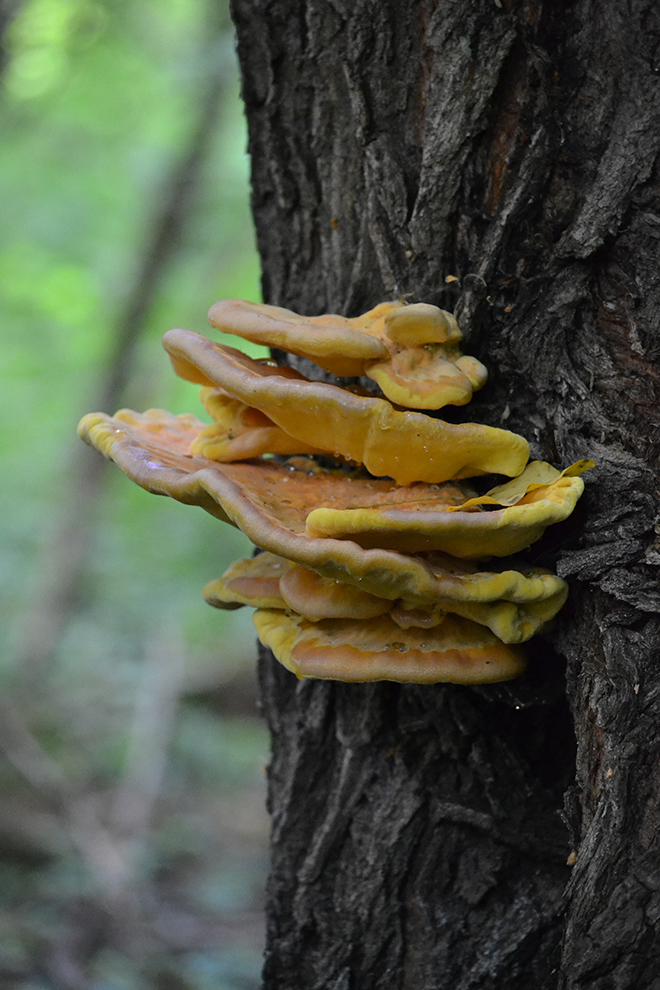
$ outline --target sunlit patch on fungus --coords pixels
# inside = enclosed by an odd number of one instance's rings
[[[80,423],[79,434],[145,489],[197,506],[242,529],[263,553],[237,562],[203,590],[208,601],[219,609],[253,605],[258,635],[282,663],[300,677],[430,682],[488,683],[519,675],[526,665],[521,645],[547,626],[564,603],[568,588],[558,576],[511,557],[538,539],[547,527],[570,516],[584,486],[580,474],[594,464],[584,460],[561,472],[544,462],[527,463],[528,443],[519,435],[475,423],[454,425],[420,412],[394,408],[390,401],[416,409],[438,409],[447,403],[464,404],[486,380],[486,368],[458,351],[461,333],[452,315],[426,304],[383,303],[360,317],[302,317],[287,310],[234,301],[214,305],[209,318],[219,329],[309,358],[338,376],[370,375],[388,398],[359,395],[340,386],[311,381],[296,370],[257,360],[184,330],[169,331],[164,342],[178,375],[202,385],[202,401],[214,422],[207,426],[191,415],[174,416],[162,410],[88,415]],[[464,479],[489,473],[513,478],[480,496]]]

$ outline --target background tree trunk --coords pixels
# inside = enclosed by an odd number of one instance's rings
[[[593,988],[660,988],[660,873],[660,665],[660,551],[655,529],[659,440],[659,281],[660,8],[650,0],[557,2],[492,0],[234,0],[253,166],[253,198],[266,301],[311,314],[336,311],[351,316],[399,294],[455,310],[472,352],[489,366],[492,381],[470,406],[449,415],[508,427],[530,439],[533,455],[563,466],[582,456],[597,460],[577,513],[533,548],[532,558],[570,578],[572,597],[550,634],[531,643],[531,674],[509,685],[474,688],[298,682],[265,654],[261,662],[263,705],[274,736],[269,788],[273,827],[265,985],[269,988]]]

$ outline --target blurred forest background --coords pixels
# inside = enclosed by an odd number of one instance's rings
[[[231,24],[223,0],[0,0],[2,38],[0,180],[3,214],[0,260],[1,547],[0,840],[0,988],[87,990],[254,988],[260,984],[267,829],[263,772],[268,756],[268,737],[255,709],[255,637],[248,612],[218,612],[203,603],[202,588],[234,559],[251,553],[246,537],[199,511],[144,493],[77,440],[75,425],[84,412],[156,406],[203,415],[195,387],[175,379],[159,339],[173,325],[204,332],[210,303],[230,295],[259,300],[258,265],[249,208],[246,142]]]

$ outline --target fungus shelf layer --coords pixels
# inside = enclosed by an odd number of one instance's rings
[[[255,626],[262,642],[271,649],[279,661],[298,676],[361,682],[383,680],[422,683],[450,682],[459,683],[489,683],[507,680],[520,675],[525,669],[524,655],[520,647],[507,646],[486,629],[464,619],[449,617],[436,629],[409,629],[406,633],[387,616],[363,620],[340,620],[311,623],[300,616],[259,608],[254,615]]]
[[[401,486],[420,481],[433,483],[491,473],[515,476],[521,473],[528,459],[529,446],[524,438],[509,431],[474,423],[451,424],[418,412],[397,410],[385,399],[357,395],[337,386],[307,380],[301,375],[279,374],[279,369],[253,360],[234,349],[215,344],[200,335],[182,330],[172,330],[166,334],[163,341],[178,375],[204,386],[213,385],[265,415],[291,437],[364,465],[373,476],[394,478]]]
[[[421,303],[410,305],[399,302],[384,302],[361,316],[348,318],[333,314],[316,317],[304,317],[283,308],[234,300],[227,300],[215,304],[209,312],[209,322],[220,331],[241,336],[253,342],[308,358],[332,374],[353,377],[365,375],[377,382],[386,397],[397,404],[416,409],[439,409],[448,404],[462,405],[470,400],[473,393],[487,381],[487,369],[475,358],[462,355],[458,349],[462,334],[453,316],[435,306]]]
[[[477,560],[493,556],[502,557],[519,552],[538,540],[548,526],[564,520],[572,513],[585,485],[581,478],[564,476],[549,484],[535,489],[513,505],[482,513],[475,505],[464,509],[434,505],[433,500],[413,499],[352,508],[322,507],[314,510],[307,516],[306,527],[309,535],[353,540],[366,548],[377,546],[409,552],[440,550],[458,557]]]
[[[313,622],[328,619],[367,619],[388,613],[401,628],[418,627],[431,628],[439,624],[449,612],[489,628],[505,644],[526,642],[546,623],[552,619],[565,602],[568,590],[564,580],[540,568],[528,568],[525,573],[511,569],[500,572],[482,572],[468,569],[462,561],[445,558],[425,562],[433,571],[444,594],[434,596],[426,601],[385,598],[335,578],[325,576],[270,553],[234,562],[221,578],[209,582],[204,590],[206,601],[218,608],[234,608],[244,604],[259,608],[287,610]]]

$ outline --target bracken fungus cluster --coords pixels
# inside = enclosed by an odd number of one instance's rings
[[[520,674],[526,665],[523,644],[552,619],[566,600],[568,586],[553,573],[512,558],[540,537],[547,526],[569,516],[584,488],[580,475],[592,462],[580,462],[561,472],[544,462],[528,462],[528,441],[512,432],[475,423],[451,424],[424,411],[465,404],[488,377],[483,364],[459,351],[461,333],[453,316],[431,305],[385,302],[357,319],[330,315],[308,318],[281,308],[232,300],[214,304],[208,318],[219,330],[301,356],[339,377],[375,381],[384,397],[373,395],[354,382],[348,388],[309,379],[294,369],[252,359],[237,350],[184,330],[171,330],[163,340],[177,374],[202,386],[201,398],[213,424],[159,410],[87,415],[80,423],[79,434],[145,489],[197,506],[242,529],[262,552],[237,562],[204,589],[208,602],[221,609],[252,605],[258,636],[284,665],[301,677],[393,681],[481,683],[505,680]],[[464,480],[491,473],[513,479],[481,496]]]

